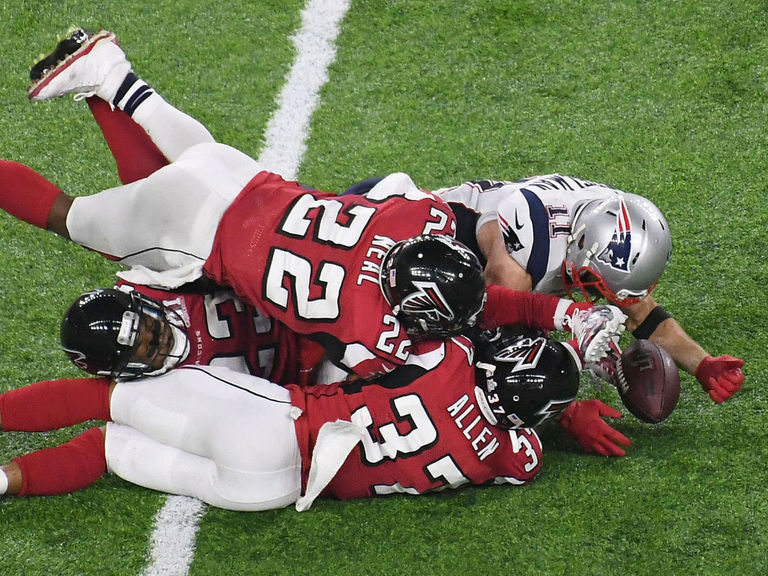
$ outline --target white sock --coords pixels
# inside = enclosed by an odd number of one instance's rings
[[[145,82],[130,71],[125,77],[110,103],[113,107],[117,107],[127,113],[149,136],[153,142],[168,160],[173,162],[187,149],[199,143],[212,143],[216,141],[208,130],[198,121],[170,105]]]
[[[131,117],[138,106],[154,93],[147,83],[140,79],[130,70],[121,80],[119,84],[109,91],[113,94],[108,101],[113,105],[123,110]]]

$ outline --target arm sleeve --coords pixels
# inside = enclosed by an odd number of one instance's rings
[[[0,395],[0,416],[3,431],[45,431],[58,429],[94,419],[109,420],[109,395],[110,381],[106,378],[89,378],[64,379],[38,382],[12,390]]]
[[[561,315],[563,310],[563,303],[572,304],[571,302],[552,295],[519,291],[499,286],[492,285],[487,287],[487,300],[480,319],[481,328],[493,328],[504,325],[519,324],[547,331],[562,329],[561,323],[556,321],[557,317]]]

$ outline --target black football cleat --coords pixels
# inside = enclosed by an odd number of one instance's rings
[[[68,57],[75,53],[89,39],[89,35],[83,28],[76,28],[70,34],[70,36],[60,41],[54,50],[36,63],[31,69],[29,75],[31,80],[35,82],[39,80],[47,73]]]

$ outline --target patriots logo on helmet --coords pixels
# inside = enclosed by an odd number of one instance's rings
[[[624,201],[621,197],[619,200],[619,209],[617,215],[617,223],[611,240],[606,247],[597,258],[601,261],[615,269],[624,272],[630,272],[630,264],[629,260],[632,246],[631,237],[631,222],[629,217],[629,213]]]
[[[500,351],[493,356],[495,360],[502,362],[515,364],[511,371],[516,372],[530,369],[536,367],[543,352],[546,344],[546,338],[539,337],[534,339],[528,338],[524,338],[512,345]]]
[[[436,321],[443,320],[450,320],[454,318],[455,314],[435,282],[414,281],[413,285],[419,290],[406,296],[402,301],[400,306],[403,313],[414,315],[424,316],[430,320]]]

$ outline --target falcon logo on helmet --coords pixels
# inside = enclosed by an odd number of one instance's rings
[[[80,369],[87,372],[89,371],[88,366],[87,358],[85,354],[76,350],[71,350],[65,349],[65,351],[69,356],[72,362]]]
[[[602,262],[617,270],[630,273],[630,256],[632,248],[631,227],[631,222],[628,209],[623,199],[620,199],[618,212],[616,216],[617,223],[611,240],[603,251],[596,257]]]
[[[534,368],[537,366],[544,350],[546,339],[542,337],[533,339],[529,338],[523,338],[512,346],[502,350],[494,356],[497,361],[511,363],[516,364],[511,370],[512,373]]]
[[[433,321],[448,320],[452,320],[455,315],[446,299],[435,282],[431,282],[413,281],[413,286],[419,290],[404,297],[399,307],[403,313],[418,316],[424,316]]]
[[[513,429],[535,427],[545,420],[558,414],[570,404],[576,396],[579,388],[579,369],[571,354],[563,343],[548,338],[540,331],[525,328],[505,326],[494,331],[483,331],[473,335],[476,362],[475,395],[480,409],[486,419],[493,425]]]
[[[475,325],[477,317],[482,310],[486,296],[482,265],[476,255],[468,248],[450,236],[440,235],[421,235],[394,244],[383,258],[379,276],[379,285],[385,299],[399,319],[408,335],[414,338],[453,336],[460,333]]]
[[[539,424],[544,421],[563,412],[572,402],[573,398],[569,399],[563,400],[553,400],[549,402],[540,410],[535,414],[541,417]]]

